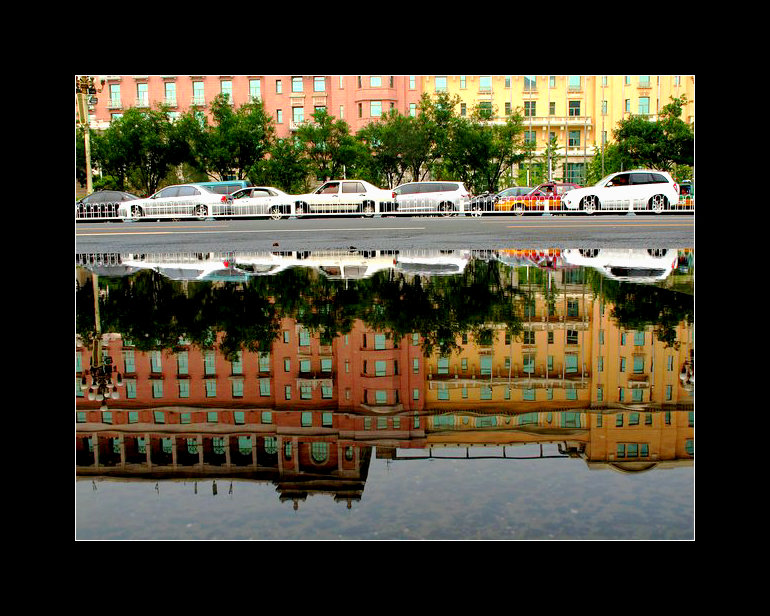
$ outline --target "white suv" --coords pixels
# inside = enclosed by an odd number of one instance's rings
[[[210,188],[200,185],[184,184],[166,187],[147,198],[130,201],[122,202],[118,211],[118,216],[124,219],[138,220],[143,217],[162,218],[176,218],[193,216],[202,219],[212,216],[231,213],[231,196],[216,193]]]
[[[465,211],[465,207],[470,197],[469,193],[462,182],[446,181],[436,181],[434,182],[411,182],[399,185],[394,190],[396,205],[396,211],[403,212],[441,213],[446,216]]]
[[[294,196],[295,206],[295,212],[297,216],[310,213],[328,213],[332,214],[345,213],[361,213],[367,216],[372,216],[378,211],[385,211],[393,200],[394,196],[393,191],[380,189],[363,180],[330,180],[311,193]]]
[[[668,172],[654,170],[641,169],[614,173],[607,176],[593,186],[571,190],[562,197],[561,202],[568,210],[581,210],[588,214],[601,210],[650,210],[659,213],[678,203],[679,197],[679,188]]]

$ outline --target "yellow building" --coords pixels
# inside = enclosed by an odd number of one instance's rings
[[[632,115],[643,115],[655,121],[662,108],[674,98],[685,96],[688,102],[683,108],[682,119],[694,128],[694,75],[605,75],[521,75],[501,76],[452,75],[422,77],[423,92],[432,96],[441,91],[461,99],[456,112],[462,116],[470,116],[477,105],[485,108],[493,121],[501,121],[518,110],[524,118],[526,139],[535,143],[534,160],[543,157],[547,143],[555,137],[557,162],[553,170],[553,178],[562,178],[566,162],[566,180],[581,183],[586,163],[602,145],[612,141],[612,132],[619,121]]]

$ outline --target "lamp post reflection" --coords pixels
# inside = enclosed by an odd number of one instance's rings
[[[113,365],[113,359],[109,356],[103,357],[103,348],[102,334],[100,322],[98,276],[92,272],[92,279],[94,302],[95,334],[91,349],[90,366],[84,373],[81,379],[81,385],[84,389],[88,387],[87,396],[89,400],[97,400],[102,401],[101,410],[107,410],[108,399],[119,399],[117,388],[123,386],[122,376]]]

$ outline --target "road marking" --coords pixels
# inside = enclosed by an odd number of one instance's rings
[[[234,233],[238,234],[253,233],[269,233],[279,235],[282,233],[301,232],[345,231],[369,231],[374,230],[378,232],[393,230],[425,230],[427,227],[396,227],[374,228],[370,227],[350,228],[347,227],[343,228],[322,228],[292,229],[240,230],[229,230],[219,229],[207,231],[177,231],[177,227],[166,231],[124,231],[106,232],[76,233],[77,237],[94,236],[125,235],[158,235],[179,233],[186,234],[213,234]]]
[[[642,226],[653,227],[692,227],[692,224],[680,223],[632,223],[613,224],[603,224],[600,226],[621,227]],[[589,227],[597,227],[593,224],[577,224],[555,225],[550,224],[546,225],[534,225],[523,224],[519,225],[507,225],[508,228],[566,228]]]

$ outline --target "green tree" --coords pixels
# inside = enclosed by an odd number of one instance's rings
[[[320,180],[331,178],[350,177],[359,162],[359,158],[363,150],[362,144],[349,134],[349,125],[343,120],[337,120],[324,109],[319,109],[313,115],[313,121],[301,125],[296,132],[296,138],[304,144],[304,156],[308,161],[310,170]]]
[[[449,138],[446,143],[444,156],[445,166],[453,176],[463,181],[472,192],[497,192],[500,178],[505,170],[525,159],[528,149],[524,142],[522,118],[518,113],[508,116],[503,124],[492,124],[485,120],[488,110],[483,110],[477,107],[470,119],[456,117],[450,124]]]
[[[253,101],[234,109],[226,94],[216,96],[210,105],[212,121],[195,110],[188,111],[178,122],[191,148],[192,156],[196,166],[214,179],[223,180],[232,174],[238,179],[245,179],[268,153],[273,144],[275,131],[272,117],[266,111],[261,101]]]
[[[644,116],[633,116],[620,121],[613,133],[615,143],[625,168],[646,167],[669,171],[674,164],[692,165],[694,158],[694,134],[692,128],[681,119],[682,107],[687,101],[685,96],[681,98],[673,98],[671,103],[662,108],[659,119],[651,122]]]
[[[255,185],[265,185],[274,186],[290,194],[302,193],[308,190],[307,179],[309,172],[309,165],[307,160],[304,156],[304,145],[293,137],[284,139],[277,139],[266,157],[260,160],[250,171],[249,178]]]
[[[163,179],[173,167],[187,159],[189,152],[187,144],[177,126],[169,120],[167,109],[162,106],[154,110],[127,109],[122,117],[115,119],[104,133],[92,135],[92,158],[102,169],[104,173],[113,177],[121,188],[133,187],[147,194],[154,193]]]

